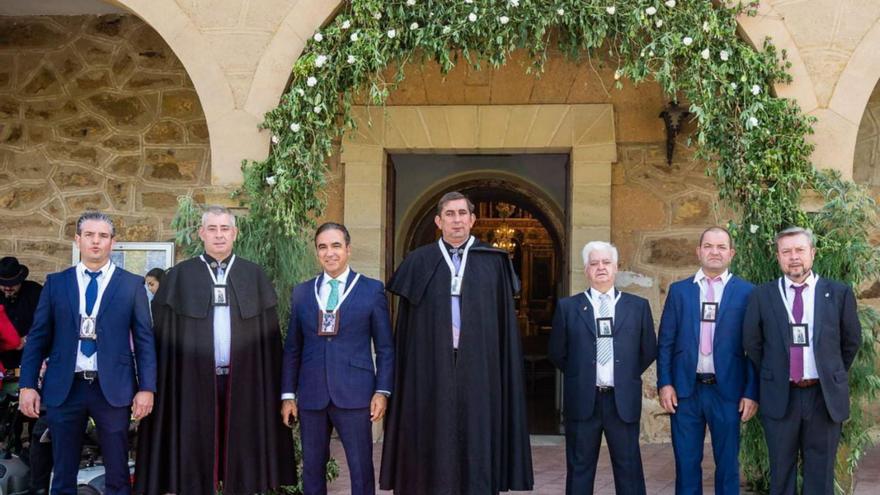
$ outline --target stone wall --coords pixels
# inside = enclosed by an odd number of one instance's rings
[[[120,241],[171,240],[170,222],[178,195],[208,190],[210,183],[210,154],[205,116],[189,77],[174,53],[153,29],[135,16],[0,17],[0,255],[14,254],[27,264],[36,279],[70,264],[74,220],[85,209],[98,208],[114,215]]]

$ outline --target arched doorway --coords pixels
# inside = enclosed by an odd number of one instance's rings
[[[541,200],[540,194],[521,181],[490,176],[472,177],[459,182],[450,181],[423,197],[411,222],[403,227],[403,255],[420,246],[436,241],[440,234],[434,222],[437,203],[442,195],[453,190],[461,191],[474,202],[477,221],[471,233],[479,239],[508,251],[514,269],[521,282],[521,290],[515,300],[525,363],[529,428],[531,434],[559,434],[558,374],[546,356],[553,314],[557,299],[564,294],[566,262],[564,257],[565,233],[561,231],[562,220],[552,206]]]

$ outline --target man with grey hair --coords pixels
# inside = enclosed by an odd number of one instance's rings
[[[743,327],[743,348],[760,373],[760,399],[763,425],[769,452],[771,494],[796,494],[798,463],[803,465],[803,494],[826,494],[834,492],[834,467],[842,423],[850,414],[848,372],[854,361],[861,342],[861,330],[854,293],[848,285],[821,277],[812,270],[816,249],[812,232],[799,226],[780,231],[776,237],[776,255],[783,276],[756,288],[749,299]]]
[[[54,467],[51,491],[53,495],[73,495],[77,493],[77,475],[87,422],[90,417],[94,420],[106,470],[106,494],[130,494],[128,459],[128,436],[129,418],[140,419],[151,413],[156,389],[156,355],[148,305],[141,278],[111,263],[110,256],[115,240],[115,229],[110,218],[101,212],[86,212],[77,220],[75,242],[81,253],[81,261],[65,271],[49,275],[40,297],[27,343],[22,356],[19,406],[22,413],[31,418],[39,418],[41,401],[47,406],[46,418],[51,432]],[[46,366],[41,391],[37,392],[40,370],[45,360]]]
[[[646,490],[639,443],[642,388],[641,376],[657,356],[657,345],[650,305],[646,299],[618,291],[614,287],[618,264],[618,250],[607,242],[593,241],[583,247],[584,272],[590,289],[559,301],[554,316],[547,357],[564,374],[564,409],[567,465],[566,494],[592,493],[602,434],[608,443],[617,493],[644,494]]]
[[[280,486],[296,483],[291,433],[276,418],[280,409],[281,341],[276,294],[271,282],[259,266],[232,253],[237,233],[234,214],[226,208],[212,205],[205,210],[199,232],[205,252],[172,268],[163,279],[153,301],[154,328],[159,358],[157,401],[154,416],[141,424],[135,490],[149,495],[202,493],[251,494],[278,490]]]

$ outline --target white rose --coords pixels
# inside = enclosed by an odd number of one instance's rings
[[[410,26],[410,30],[416,30],[419,28],[419,24],[417,22],[413,22]]]
[[[614,74],[614,78],[615,80],[619,80],[621,78],[622,74],[620,70],[618,70],[620,69],[616,70]]]
[[[662,26],[664,22],[662,19],[658,19],[655,24],[658,28],[662,27]]]
[[[735,90],[736,90],[738,86],[735,82],[731,82],[730,85],[731,88]]]
[[[505,25],[509,22],[510,18],[506,16],[502,16],[498,18],[499,22],[503,25]]]
[[[351,34],[350,39],[353,43],[354,42],[358,41],[359,37],[359,33],[355,32]]]
[[[451,32],[452,28],[449,26],[444,26],[442,29],[442,34],[448,34]]]
[[[753,85],[751,89],[751,93],[756,96],[759,94],[760,94],[761,90],[760,86],[756,84],[757,85]]]
[[[353,55],[348,55],[347,58],[347,63],[350,64],[354,64],[356,61],[356,57]]]
[[[719,55],[722,61],[728,61],[729,59],[729,54],[726,50],[722,50]]]
[[[325,55],[318,55],[315,60],[315,66],[319,68],[326,64],[328,57]]]
[[[275,185],[277,181],[275,176],[270,176],[266,178],[266,182],[269,186],[273,186]]]
[[[406,3],[406,5],[411,6],[415,5],[416,1],[414,0],[407,0]]]
[[[308,87],[314,87],[317,83],[318,82],[316,77],[312,76],[311,76],[307,79],[306,83]]]
[[[610,6],[606,7],[606,12],[610,15],[614,15],[616,11],[616,7],[614,6]]]
[[[518,7],[519,5],[519,0],[509,0],[508,4],[512,7]]]
[[[296,91],[299,96],[303,96],[305,95],[305,91],[301,88],[296,88]]]
[[[676,0],[667,0],[665,3],[666,6],[670,8],[674,8],[676,5]]]
[[[300,124],[294,122],[290,124],[290,130],[293,132],[299,132],[301,128],[300,125]]]
[[[377,12],[373,14],[373,18],[376,20],[380,20],[382,18],[382,14],[381,12]]]
[[[387,31],[387,37],[393,39],[396,35],[396,31],[395,29],[391,29]]]
[[[683,38],[682,41],[685,46],[689,46],[693,43],[693,39],[691,37],[687,36]]]
[[[350,20],[346,20],[342,22],[341,28],[344,30],[348,29],[351,27],[351,23]]]
[[[758,231],[759,227],[758,225],[752,224],[751,224],[749,229],[750,233],[754,234]]]
[[[709,59],[711,54],[709,49],[707,48],[701,52],[701,56],[704,60],[708,60]]]
[[[323,35],[319,32],[317,33],[315,33],[313,37],[314,41],[319,42],[321,42],[323,39]]]
[[[759,122],[757,118],[755,117],[749,117],[747,127],[750,128],[758,126]]]
[[[653,16],[657,11],[657,9],[655,7],[651,6],[646,9],[645,8],[645,13],[649,16]]]
[[[560,8],[556,10],[557,14],[560,16],[564,15],[565,12],[563,8]]]
[[[322,109],[321,108],[321,107],[316,105],[316,106],[313,107],[313,112],[317,114],[320,114]]]
[[[649,53],[650,58],[655,56],[655,53],[652,49]]]
[[[273,144],[277,144],[280,142],[280,138],[278,136],[274,135],[271,138],[271,140]]]
[[[702,28],[704,32],[708,32],[710,27],[709,23],[708,21],[704,21],[702,25]]]
[[[475,22],[477,19],[477,14],[472,12],[468,16],[468,20],[471,22]]]
[[[465,3],[468,4],[473,4],[473,0],[465,0]]]

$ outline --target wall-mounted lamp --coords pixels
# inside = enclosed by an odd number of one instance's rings
[[[683,121],[690,113],[684,108],[679,106],[676,101],[671,101],[658,116],[664,120],[666,131],[666,148],[667,162],[671,167],[675,144],[675,140],[677,135],[680,130]]]

